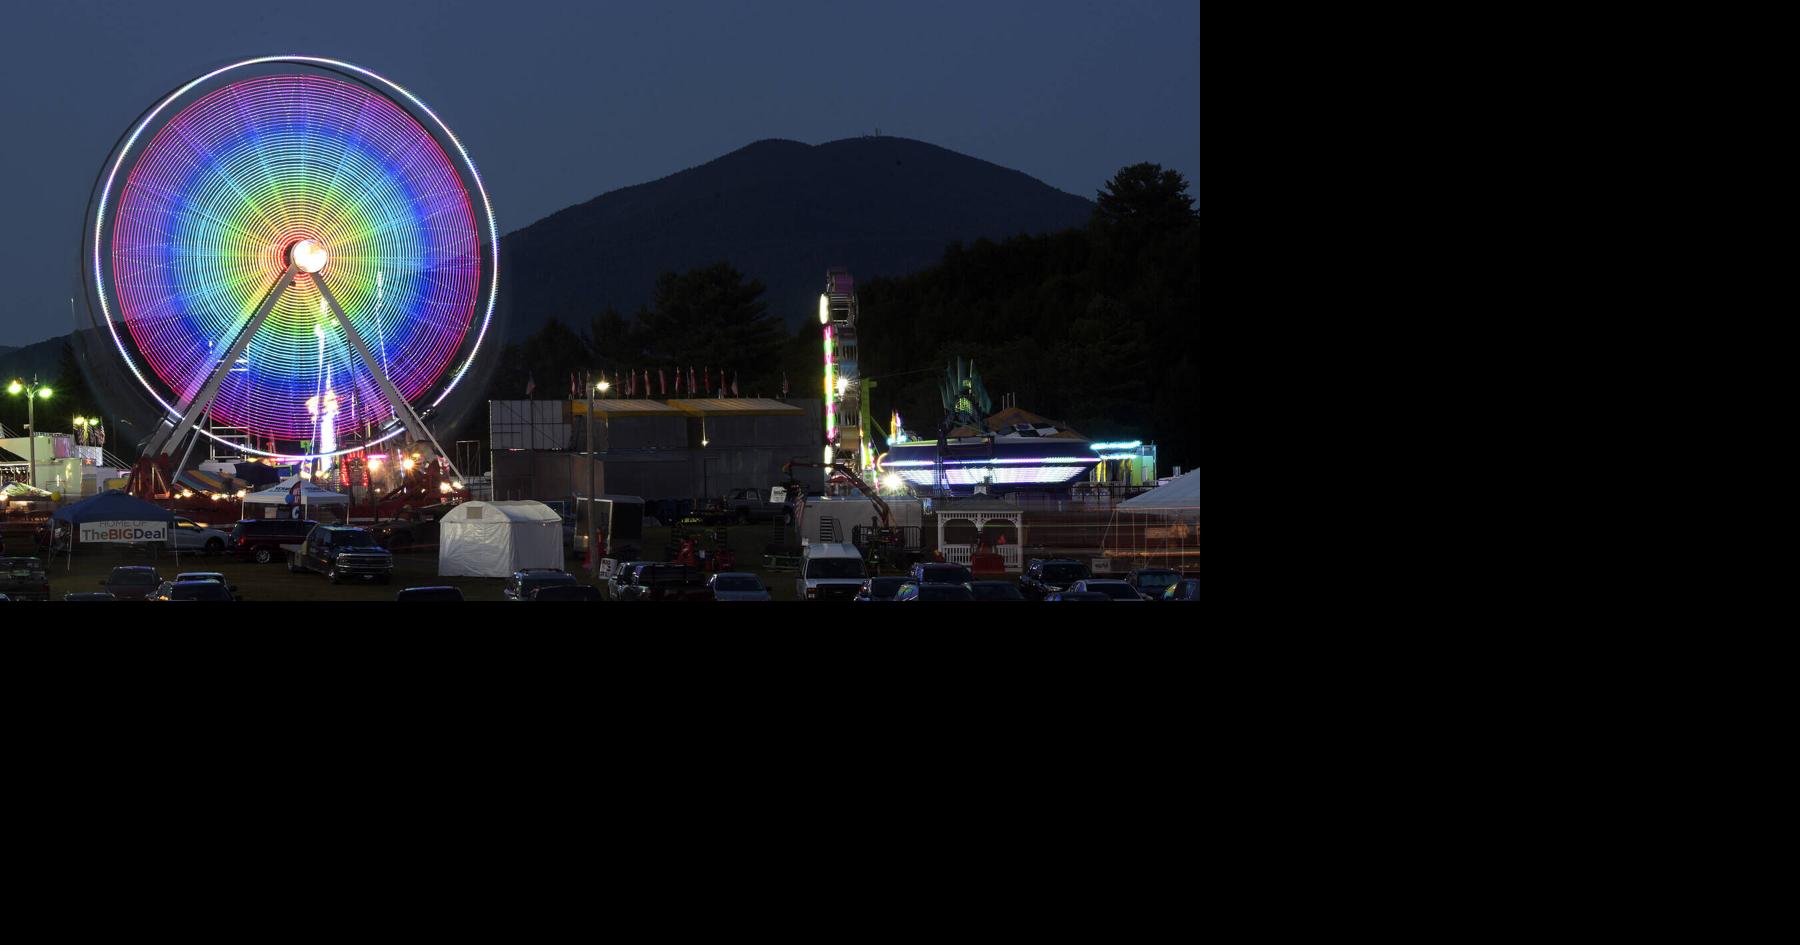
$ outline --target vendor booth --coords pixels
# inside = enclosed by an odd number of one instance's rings
[[[52,514],[52,527],[55,531],[54,548],[67,547],[71,565],[74,544],[89,546],[107,545],[147,546],[160,552],[165,547],[174,548],[171,538],[175,520],[174,512],[136,498],[120,490],[109,490],[90,498],[64,506]]]
[[[459,504],[440,520],[438,574],[444,576],[510,577],[514,571],[526,568],[560,568],[564,567],[562,516],[541,502],[531,501],[490,502],[472,501]]]
[[[269,488],[251,493],[244,499],[242,513],[243,519],[267,519],[284,518],[315,521],[327,524],[341,524],[347,521],[350,498],[345,494],[333,492],[316,485],[310,480],[294,475]]]

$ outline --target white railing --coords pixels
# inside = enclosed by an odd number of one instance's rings
[[[946,544],[940,546],[946,562],[968,566],[971,562],[974,546],[965,544],[957,545]],[[999,545],[996,550],[1002,559],[1006,570],[1010,572],[1021,572],[1022,550],[1020,545],[1015,544]]]

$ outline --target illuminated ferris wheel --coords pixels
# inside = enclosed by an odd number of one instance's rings
[[[475,165],[450,129],[416,96],[386,78],[346,62],[286,55],[247,60],[202,75],[157,102],[136,122],[106,162],[90,206],[83,273],[108,337],[130,375],[159,406],[163,421],[144,446],[145,457],[168,457],[192,432],[218,439],[200,420],[246,431],[254,454],[320,460],[406,436],[448,458],[422,419],[445,400],[472,365],[492,319],[497,291],[497,228]]]

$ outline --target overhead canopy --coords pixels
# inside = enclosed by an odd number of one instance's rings
[[[1117,508],[1121,511],[1172,518],[1198,518],[1200,510],[1200,486],[1201,470],[1195,469],[1162,486],[1121,503]]]
[[[281,477],[274,467],[262,463],[248,462],[240,462],[235,464],[235,477],[249,483],[253,486],[260,486],[273,484],[279,481]]]
[[[263,505],[348,505],[349,496],[319,487],[307,479],[294,475],[271,487],[249,494],[244,500],[246,504]]]
[[[133,497],[121,490],[113,489],[84,500],[66,505],[53,513],[52,519],[77,525],[93,522],[119,521],[159,522],[171,525],[176,517],[172,511]]]
[[[439,553],[439,576],[509,577],[513,572],[526,568],[563,568],[563,525],[561,516],[547,505],[534,501],[485,502],[472,501],[459,504],[440,520]]]

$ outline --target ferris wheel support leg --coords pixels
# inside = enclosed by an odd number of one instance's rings
[[[430,442],[441,459],[450,466],[453,474],[460,480],[461,476],[450,456],[443,449],[423,421],[412,408],[377,362],[373,353],[351,323],[347,315],[319,275],[313,275],[321,295],[335,313],[339,325],[364,365],[378,382],[384,394],[413,438]]]
[[[269,315],[282,294],[295,281],[296,269],[290,264],[237,335],[225,357],[214,364],[200,390],[190,402],[179,422],[170,428],[166,421],[146,448],[145,455],[153,457],[167,453],[181,442],[193,429],[199,417],[213,402],[222,383]]]

